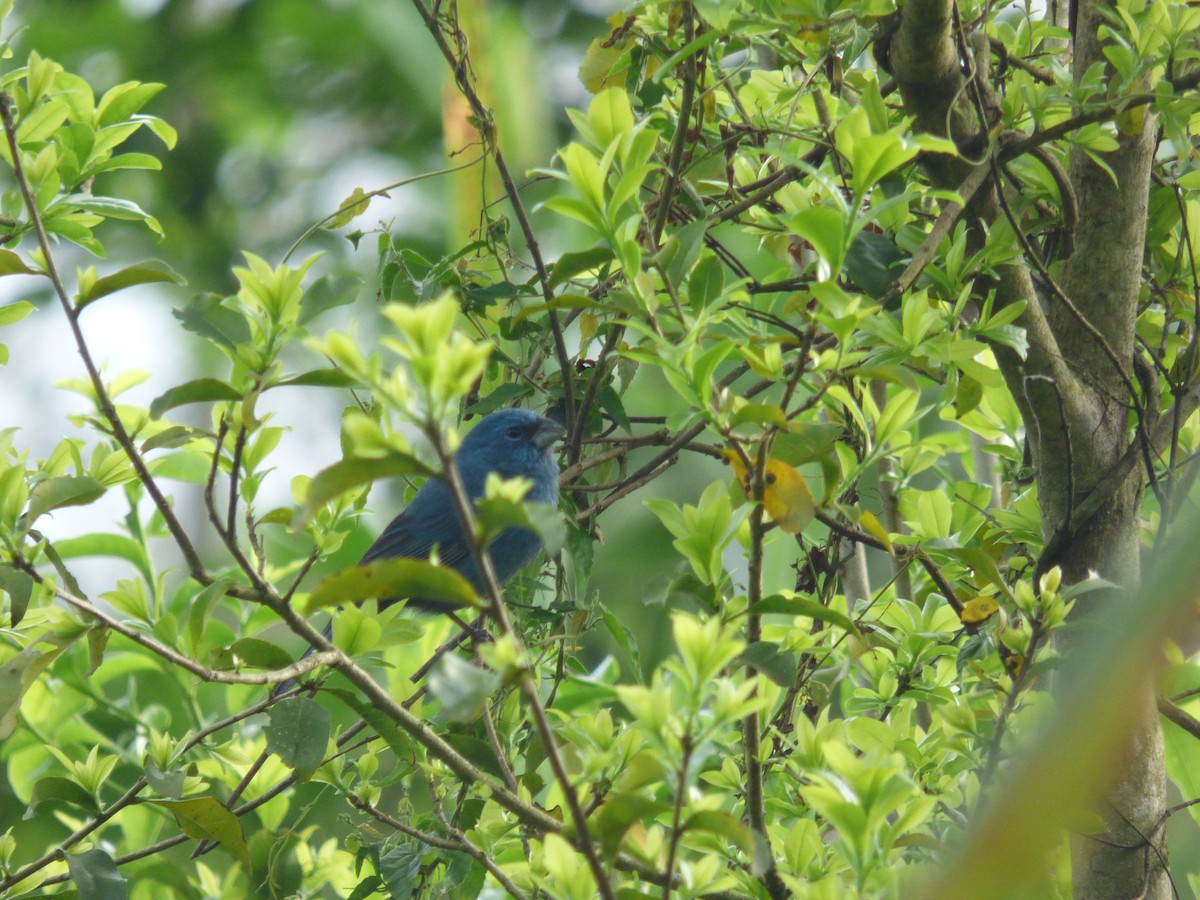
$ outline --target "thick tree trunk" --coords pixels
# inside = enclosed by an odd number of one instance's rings
[[[1030,346],[1026,359],[997,347],[997,358],[1024,418],[1036,465],[1044,533],[1068,584],[1087,578],[1093,572],[1129,588],[1139,581],[1141,471],[1136,469],[1096,514],[1083,521],[1075,509],[1091,489],[1116,467],[1132,441],[1128,421],[1135,349],[1134,332],[1145,235],[1147,199],[1154,133],[1148,113],[1133,134],[1122,134],[1119,148],[1104,158],[1116,180],[1080,151],[1072,154],[1069,176],[1080,212],[1073,254],[1058,274],[1060,290],[1035,291],[1030,269],[1018,264],[1001,270],[996,302],[1026,302],[1024,321]],[[1103,832],[1073,841],[1072,865],[1075,897],[1092,899],[1139,897],[1161,900],[1171,896],[1163,835],[1154,831],[1165,805],[1165,775],[1162,744],[1154,698],[1148,689],[1141,701],[1139,723],[1096,811],[1104,823]],[[879,57],[896,78],[907,109],[926,130],[951,136],[971,159],[981,157],[982,130],[963,83],[950,0],[906,0],[893,31],[881,35]],[[1101,0],[1077,0],[1075,59],[1077,73],[1104,59],[1097,33]],[[993,190],[978,193],[966,213],[975,222],[991,222],[1001,213]],[[966,163],[942,161],[928,172],[938,186],[955,187],[963,180]]]
[[[1074,254],[1063,266],[1060,286],[1104,339],[1125,369],[1123,378],[1104,348],[1062,304],[1051,304],[1048,314],[1064,358],[1082,361],[1086,369],[1079,373],[1092,396],[1096,416],[1091,428],[1069,441],[1075,457],[1078,490],[1085,491],[1116,466],[1129,444],[1128,414],[1135,342],[1134,330],[1144,251],[1149,179],[1154,147],[1154,121],[1148,113],[1136,133],[1121,135],[1119,149],[1104,157],[1116,180],[1079,150],[1072,151],[1069,173],[1080,211]],[[1164,832],[1154,832],[1167,801],[1162,738],[1154,695],[1148,689],[1142,698],[1139,720],[1098,810],[1105,827],[1100,834],[1076,836],[1072,849],[1073,886],[1076,898],[1171,898]],[[1139,582],[1141,481],[1144,474],[1140,468],[1064,549],[1060,564],[1068,581],[1078,581],[1092,571],[1130,588]],[[1114,6],[1106,0],[1077,0],[1074,51],[1075,72],[1081,73],[1104,56],[1097,36],[1102,6]],[[1043,465],[1039,487],[1047,535],[1064,522],[1073,501],[1049,483],[1056,475],[1053,466]]]

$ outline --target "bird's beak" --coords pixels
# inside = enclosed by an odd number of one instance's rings
[[[545,449],[563,437],[566,433],[564,428],[551,420],[543,418],[532,438],[534,445],[540,449]]]

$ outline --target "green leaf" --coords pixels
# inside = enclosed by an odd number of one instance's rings
[[[174,310],[173,315],[180,320],[184,328],[202,337],[230,348],[249,342],[251,337],[250,327],[245,318],[241,313],[224,306],[222,298],[213,294],[202,294],[194,297],[181,309]]]
[[[278,756],[303,779],[309,777],[323,762],[330,738],[331,722],[329,714],[318,702],[305,697],[297,697],[283,700],[269,710],[269,723],[265,730],[268,750]]]
[[[115,86],[106,92],[97,105],[96,110],[96,125],[104,127],[127,121],[136,113],[153,97],[165,88],[165,84],[151,83],[126,82]]]
[[[135,285],[154,283],[171,283],[179,285],[186,284],[185,280],[165,263],[157,260],[147,260],[122,269],[110,275],[97,279],[90,290],[78,297],[76,303],[77,309],[81,309],[100,298]]]
[[[732,815],[714,810],[702,810],[689,815],[680,828],[685,831],[693,830],[706,831],[716,835],[736,847],[749,857],[754,854],[754,841],[753,832]]]
[[[24,694],[39,676],[63,651],[70,643],[69,641],[56,648],[44,653],[28,647],[0,664],[0,741],[6,740],[17,727],[21,703]]]
[[[79,900],[124,900],[127,896],[127,884],[111,856],[102,849],[92,849],[79,854],[65,854],[71,879],[77,884]]]
[[[94,797],[80,785],[70,778],[59,776],[47,776],[38,780],[33,789],[29,806],[23,818],[31,819],[40,806],[49,802],[61,802],[80,807],[92,813],[98,812],[99,808]]]
[[[305,291],[301,301],[301,307],[298,319],[299,324],[303,325],[330,309],[353,303],[358,297],[362,289],[363,279],[355,274],[326,274],[316,279]]]
[[[176,425],[165,428],[151,437],[147,438],[140,447],[143,453],[156,449],[172,449],[180,447],[206,436],[205,432],[185,426]]]
[[[780,649],[777,644],[767,641],[755,641],[748,646],[737,659],[745,665],[751,667],[765,675],[776,684],[784,688],[789,688],[795,683],[798,660],[796,655]]]
[[[93,176],[107,171],[124,170],[140,170],[161,171],[162,163],[158,158],[146,153],[127,153],[114,156],[89,168],[88,172]]]
[[[36,308],[33,305],[25,301],[20,301],[0,306],[0,326],[10,325],[22,320]]]
[[[506,497],[482,497],[476,504],[479,522],[482,527],[482,533],[492,540],[508,527],[524,528],[535,532],[542,538],[546,554],[554,557],[566,541],[566,525],[558,509],[545,504],[514,501]]]
[[[590,824],[600,842],[605,858],[609,860],[614,859],[620,847],[623,837],[634,823],[649,820],[670,810],[672,805],[664,801],[638,794],[614,792],[609,794],[604,803],[592,818]]]
[[[422,475],[432,475],[432,471],[417,459],[407,454],[395,453],[381,458],[353,458],[345,459],[319,472],[310,482],[305,502],[305,515],[310,516],[327,502],[354,488],[387,477]]]
[[[750,606],[746,613],[757,615],[780,614],[810,618],[836,625],[857,635],[859,630],[852,620],[843,613],[825,606],[814,600],[805,597],[777,594],[768,597]]]
[[[534,389],[531,385],[523,383],[508,383],[500,385],[490,393],[469,407],[467,413],[473,415],[484,415],[501,408],[506,408],[515,404],[520,400],[532,394]]]
[[[63,476],[47,479],[38,483],[31,489],[27,517],[27,522],[31,525],[42,515],[54,509],[70,506],[88,505],[103,495],[107,489],[91,475],[83,476]]]
[[[835,209],[824,206],[816,206],[804,210],[787,220],[788,227],[795,234],[804,239],[815,249],[823,264],[818,271],[818,279],[822,281],[834,281],[841,272],[845,250],[845,224],[843,215]]]
[[[162,235],[162,229],[157,219],[144,211],[134,202],[120,198],[97,196],[87,194],[78,193],[61,197],[51,208],[62,207],[82,210],[113,219],[142,222],[156,234]]]
[[[478,721],[488,697],[496,690],[500,683],[500,677],[496,672],[475,666],[455,655],[445,655],[430,673],[428,682],[430,693],[441,703],[443,712],[449,720],[459,722]]]
[[[146,779],[151,788],[162,797],[170,799],[180,799],[186,779],[186,772],[179,770],[173,770],[169,772],[163,772],[153,760],[147,760],[145,773]]]
[[[448,733],[442,737],[460,754],[477,767],[499,779],[503,779],[506,774],[503,768],[498,761],[492,747],[486,742],[466,734],[456,733]]]
[[[344,703],[369,725],[372,730],[382,738],[399,759],[409,759],[413,754],[413,746],[409,737],[384,713],[372,704],[365,701],[361,695],[353,691],[326,687],[322,692],[334,697]],[[503,777],[503,772],[496,771],[497,777]],[[496,765],[494,755],[491,753],[493,766]]]
[[[280,669],[291,665],[294,661],[290,655],[282,648],[275,644],[261,639],[248,637],[236,641],[229,649],[246,664],[252,667],[267,669]]]
[[[419,885],[419,877],[421,872],[423,849],[425,845],[412,842],[391,849],[379,858],[379,873],[386,886],[388,894],[392,900],[406,900],[412,896]]]
[[[215,378],[200,378],[172,388],[153,400],[150,406],[150,414],[152,418],[160,418],[166,411],[183,405],[200,402],[230,401],[242,399],[242,394],[230,385]]]
[[[713,253],[706,253],[700,259],[688,278],[688,300],[693,309],[698,312],[706,308],[719,298],[724,290],[724,267],[720,260]]]
[[[565,253],[554,263],[548,278],[550,287],[555,288],[580,274],[599,267],[613,260],[614,254],[610,246],[605,245],[590,248],[585,250]]]
[[[180,828],[187,836],[200,841],[211,841],[220,844],[249,871],[251,862],[240,820],[214,797],[201,797],[187,800],[149,800],[152,804],[168,810],[174,815]]]
[[[323,227],[329,230],[335,230],[343,227],[359,216],[366,212],[371,200],[366,194],[361,187],[355,187],[349,196],[339,204],[337,212],[329,220],[324,223]]]
[[[377,561],[343,570],[322,580],[310,595],[306,607],[306,615],[326,607],[372,599],[411,598],[416,597],[450,603],[457,606],[480,606],[481,602],[471,584],[457,571],[422,560],[410,559],[392,559]]]
[[[23,619],[28,607],[34,584],[32,577],[27,573],[7,564],[0,564],[0,589],[9,595],[10,601],[10,626],[15,627]]]
[[[357,384],[355,380],[340,369],[332,368],[323,368],[314,370],[289,377],[276,383],[271,387],[292,386],[309,386],[343,388],[351,387]]]
[[[7,249],[0,249],[0,276],[12,274],[42,274],[37,270],[29,267],[17,253]],[[30,307],[27,311],[32,311],[32,305],[22,301],[12,306],[19,306],[23,304]]]
[[[854,284],[871,296],[878,299],[886,295],[897,274],[892,269],[906,257],[892,238],[884,234],[864,230],[855,236],[846,254],[845,263],[847,275]]]
[[[640,653],[635,636],[631,628],[612,613],[606,610],[602,614],[602,621],[609,633],[624,652],[633,670],[635,677],[635,683],[644,683]]]
[[[235,582],[228,578],[219,578],[199,592],[192,601],[188,617],[188,629],[193,655],[198,654],[209,612],[212,606]]]
[[[145,549],[142,544],[127,536],[118,534],[96,533],[73,538],[68,538],[56,541],[53,546],[62,560],[96,556],[123,559],[135,565],[148,581],[153,582],[154,578],[150,571],[149,564]]]

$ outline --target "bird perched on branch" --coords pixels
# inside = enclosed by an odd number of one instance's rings
[[[558,424],[527,409],[499,409],[483,418],[467,435],[453,457],[467,494],[473,502],[483,496],[488,476],[493,472],[504,478],[525,477],[533,482],[525,500],[550,505],[557,505],[559,469],[551,447],[565,432]],[[427,559],[436,551],[439,564],[457,570],[482,593],[487,590],[473,558],[450,487],[441,478],[430,478],[418,491],[406,509],[390,523],[364,555],[360,564],[391,558]],[[508,581],[535,558],[542,548],[541,537],[526,528],[508,527],[487,546],[499,583]],[[453,604],[426,597],[401,598],[380,598],[381,608],[407,598],[409,607],[428,612],[445,612],[454,608]],[[274,692],[278,696],[295,685],[292,681],[282,683]],[[332,622],[324,629],[327,639],[332,636]]]
[[[525,477],[533,482],[525,500],[555,506],[558,496],[558,468],[551,447],[565,433],[560,425],[527,409],[505,409],[487,415],[466,436],[455,455],[455,463],[469,497],[474,501],[483,496],[488,475],[494,473],[504,478]],[[361,563],[390,558],[428,558],[435,547],[440,564],[457,570],[482,593],[486,589],[475,565],[449,486],[441,479],[432,478],[422,486],[404,512],[395,518],[363,556]],[[527,529],[510,527],[501,532],[488,547],[498,581],[505,583],[535,558],[543,546],[540,537]],[[409,598],[408,606],[432,612],[451,610],[452,605],[429,598]]]

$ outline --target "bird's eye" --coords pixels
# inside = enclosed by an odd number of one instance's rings
[[[505,433],[508,438],[513,439],[518,439],[521,437],[522,433],[521,429],[515,425],[507,429]]]

